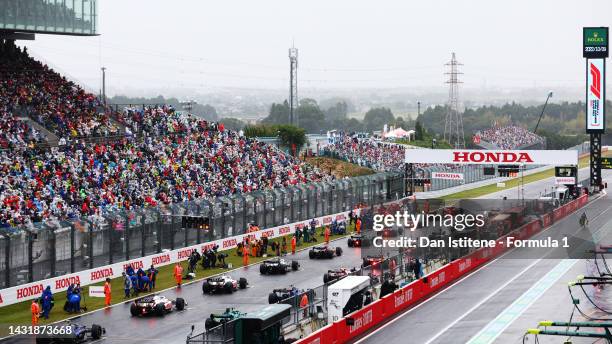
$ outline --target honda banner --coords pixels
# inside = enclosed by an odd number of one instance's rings
[[[605,59],[589,59],[587,62],[587,75],[586,106],[586,127],[587,133],[603,133],[605,129]]]
[[[460,173],[440,172],[432,172],[431,178],[434,179],[458,180],[464,180],[464,174]]]
[[[528,165],[578,165],[578,152],[574,150],[463,150],[441,149],[436,150],[428,149],[411,149],[406,151],[405,156],[405,163],[431,163],[454,164],[506,164],[519,165],[523,164]]]

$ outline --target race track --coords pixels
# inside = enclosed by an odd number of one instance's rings
[[[465,343],[521,295],[558,264],[559,260],[547,259],[508,259],[521,257],[519,250],[513,250],[502,259],[498,259],[473,273],[466,278],[390,322],[381,330],[377,330],[356,341],[360,343],[405,343],[405,334],[410,333],[412,343]],[[283,276],[261,276],[258,264],[232,271],[230,275],[235,278],[246,277],[250,286],[245,290],[240,290],[231,295],[202,295],[201,281],[186,285],[178,290],[174,288],[161,292],[169,298],[183,297],[189,305],[184,312],[173,312],[164,317],[132,318],[129,311],[129,303],[119,304],[107,309],[84,315],[78,321],[84,324],[98,323],[107,329],[107,336],[98,342],[109,343],[132,343],[137,341],[157,343],[184,343],[192,324],[196,327],[195,333],[202,332],[205,318],[212,312],[221,312],[230,306],[245,312],[253,311],[267,304],[267,295],[273,289],[293,285],[301,289],[316,287],[322,285],[322,275],[329,269],[341,267],[357,267],[361,264],[360,250],[347,247],[346,239],[339,239],[331,244],[343,248],[343,255],[332,260],[309,260],[307,250],[286,258],[298,260],[301,265],[300,270]],[[587,212],[591,221],[591,229],[596,230],[604,226],[609,216],[593,217],[608,211],[612,206],[612,201],[608,196],[588,205]],[[526,327],[533,327],[540,318],[526,318],[530,313],[527,312],[499,336],[500,343],[515,342],[519,332],[523,333]],[[560,236],[576,230],[577,215],[572,215],[556,224],[547,231],[546,235]],[[550,190],[552,182],[551,178],[525,185],[525,198],[537,198],[546,187]],[[575,278],[580,264],[575,264],[557,284],[566,285],[565,279]],[[516,188],[483,197],[485,198],[516,197]],[[557,314],[555,303],[548,303],[539,313]],[[23,339],[7,339],[1,343],[24,343]],[[612,173],[604,173],[604,177],[610,182]],[[605,238],[612,243],[612,233]]]
[[[411,342],[421,343],[521,343],[526,329],[536,327],[538,321],[552,319],[562,321],[568,320],[571,309],[567,288],[567,282],[576,278],[577,273],[584,273],[585,260],[555,259],[548,259],[542,250],[542,256],[525,259],[523,249],[515,249],[479,269],[417,306],[393,319],[381,327],[356,340],[355,343],[405,343],[405,335],[410,334]],[[612,243],[612,198],[607,195],[588,204],[585,209],[590,221],[589,230],[601,236],[601,243]],[[575,234],[578,228],[579,211],[556,223],[547,230],[535,236],[537,238],[548,236],[555,238]],[[528,184],[529,192],[537,192],[538,187],[550,186],[550,180]],[[540,337],[540,342],[558,343],[562,342],[563,337]],[[520,298],[530,303],[522,309],[513,303]],[[609,182],[612,178],[612,173],[606,172],[603,177]],[[551,283],[550,289],[544,289],[545,283]]]
[[[343,267],[359,267],[361,263],[360,249],[347,247],[347,241],[344,237],[329,244],[343,248],[343,255],[329,260],[309,260],[307,250],[296,252],[295,256],[287,255],[287,260],[294,259],[300,262],[301,267],[298,271],[290,272],[283,276],[279,275],[274,276],[260,275],[259,270],[259,265],[252,265],[247,268],[240,268],[228,274],[234,278],[246,277],[250,286],[245,290],[239,290],[231,294],[203,295],[201,281],[186,285],[179,289],[173,288],[160,293],[173,300],[177,297],[183,297],[188,304],[187,309],[182,312],[173,312],[162,317],[133,318],[130,314],[129,303],[116,305],[106,310],[100,310],[80,317],[79,322],[86,324],[97,323],[106,328],[107,336],[99,342],[108,343],[132,343],[136,342],[165,343],[184,343],[193,323],[196,327],[195,334],[204,331],[204,320],[213,312],[219,313],[230,307],[234,307],[243,312],[255,311],[268,303],[268,294],[272,289],[286,287],[293,285],[300,289],[314,288],[323,284],[323,274],[329,269]],[[24,340],[8,339],[1,343],[24,343]]]

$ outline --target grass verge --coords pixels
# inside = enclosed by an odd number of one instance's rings
[[[30,300],[6,306],[0,308],[0,324],[4,324],[5,326],[0,327],[0,338],[8,335],[6,325],[25,325],[31,323]],[[84,314],[67,313],[62,309],[66,300],[66,292],[54,293],[54,306],[50,313],[49,319],[40,318],[39,323],[41,325],[48,324]],[[173,276],[174,263],[163,267],[158,267],[159,273],[156,280],[156,288],[151,292],[141,293],[137,296],[139,297],[176,286]],[[123,303],[138,297],[124,298],[123,279],[120,277],[111,280],[112,300],[112,304]],[[84,286],[82,293],[84,301],[80,302],[82,306],[87,306],[88,312],[104,308],[104,298],[92,298],[88,297],[89,291],[89,286]],[[201,280],[210,276],[230,271],[231,269],[216,268],[204,270],[198,264],[198,269],[196,272],[196,279],[191,281],[184,280],[185,283]],[[230,254],[226,259],[226,263],[231,263],[234,269],[242,267],[242,257],[238,256],[235,249],[224,251]],[[317,228],[317,234],[318,242],[314,243],[302,243],[297,248],[299,251],[322,243],[321,229]],[[275,256],[269,248],[267,258],[259,257],[249,257],[249,264],[255,264],[264,260]],[[345,237],[342,235],[331,235],[330,240]],[[280,242],[283,238],[281,237],[270,240]],[[187,269],[187,262],[182,263],[185,272]],[[105,282],[102,282],[91,285],[96,286],[101,286]],[[347,226],[347,231],[350,232],[354,226]],[[286,257],[291,257],[290,252]],[[287,240],[289,244],[291,240]]]
[[[505,187],[497,187],[497,183],[490,184],[475,188],[458,192],[441,197],[441,199],[448,201],[450,200],[475,198],[496,192],[516,187],[518,186],[521,178],[519,177],[505,181]],[[525,184],[533,182],[552,177],[554,176],[554,168],[553,168],[524,176],[524,182]],[[589,156],[586,156],[579,159],[579,168],[587,167],[589,164]]]

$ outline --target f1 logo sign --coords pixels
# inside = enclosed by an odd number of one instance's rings
[[[596,98],[601,99],[601,73],[599,69],[592,63],[590,65],[590,71],[592,78],[592,83],[590,87],[591,91]]]

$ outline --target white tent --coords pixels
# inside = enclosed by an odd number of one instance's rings
[[[386,133],[384,135],[385,138],[404,138],[408,136],[409,140],[414,136],[415,132],[414,130],[407,131],[401,128],[397,128]]]

